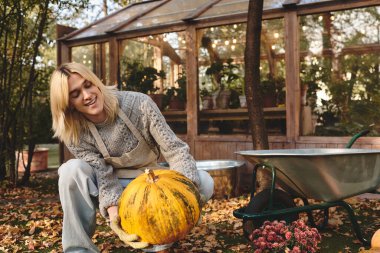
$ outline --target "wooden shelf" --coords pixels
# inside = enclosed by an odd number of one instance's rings
[[[239,108],[237,109],[222,109],[204,110],[200,111],[200,119],[203,120],[248,120],[248,112],[247,108]],[[270,107],[268,108],[264,108],[264,115],[265,119],[286,119],[286,111],[285,107]]]
[[[165,117],[168,116],[168,117],[173,116],[186,116],[186,114],[187,114],[185,110],[179,110],[181,111],[175,110],[165,110],[167,111],[162,111],[162,113]]]
[[[247,108],[239,108],[235,109],[219,109],[203,110],[199,112],[199,117],[201,121],[216,120],[248,120],[248,112]],[[270,107],[268,108],[264,108],[264,115],[265,119],[286,119],[286,111],[285,107]],[[188,119],[186,118],[187,114],[186,111],[173,111],[169,110],[167,111],[163,111],[162,113],[168,122],[178,122],[185,121]]]
[[[183,122],[187,120],[187,112],[184,110],[179,111],[175,110],[165,110],[167,111],[162,111],[162,113],[164,116],[167,122]]]

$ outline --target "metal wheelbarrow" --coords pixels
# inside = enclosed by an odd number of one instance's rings
[[[244,234],[247,238],[254,228],[259,227],[264,220],[285,220],[289,222],[298,219],[298,214],[306,211],[311,226],[316,226],[312,214],[312,210],[323,210],[324,218],[321,228],[326,226],[328,221],[328,208],[341,205],[347,212],[356,236],[364,245],[369,245],[369,241],[364,239],[352,207],[343,200],[349,197],[376,190],[380,185],[380,150],[358,149],[349,149],[355,140],[366,133],[362,132],[353,137],[345,148],[339,149],[293,149],[271,150],[250,150],[237,152],[250,162],[255,163],[253,174],[253,187],[250,201],[247,206],[234,211],[232,215],[243,220],[243,226]],[[256,174],[258,169],[265,169],[271,171],[272,179],[270,188],[254,194],[256,187]],[[305,205],[297,207],[294,203],[293,198],[301,198]],[[318,204],[309,204],[308,199],[314,199],[322,202]],[[277,183],[282,189],[276,188]]]

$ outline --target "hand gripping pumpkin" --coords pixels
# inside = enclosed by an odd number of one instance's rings
[[[178,172],[171,170],[147,170],[142,174],[132,181],[123,192],[119,204],[119,214],[121,221],[121,226],[128,234],[136,234],[140,237],[142,241],[152,244],[166,244],[174,242],[184,238],[195,225],[200,217],[200,196],[197,187],[187,178]]]

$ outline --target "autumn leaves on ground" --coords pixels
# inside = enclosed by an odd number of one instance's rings
[[[61,243],[61,232],[62,212],[58,197],[57,180],[57,170],[33,174],[30,187],[18,188],[9,188],[4,181],[0,185],[0,252],[62,252]],[[252,247],[242,235],[242,221],[233,217],[232,211],[247,204],[248,199],[245,195],[241,197],[224,200],[212,200],[205,207],[202,223],[193,229],[185,239],[174,245],[174,252],[253,252]],[[331,208],[328,228],[319,232],[323,235],[320,252],[358,252],[361,246],[352,234],[351,225],[344,210]],[[376,229],[380,229],[380,200],[373,200],[353,198],[349,200],[359,218],[359,222],[364,233],[369,238]],[[98,226],[93,239],[102,252],[137,252],[124,247],[108,227],[102,217],[98,216],[97,222]]]

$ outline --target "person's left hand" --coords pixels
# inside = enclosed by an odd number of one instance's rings
[[[139,237],[137,235],[133,234],[129,234],[127,233],[121,228],[120,223],[120,217],[117,215],[116,214],[110,221],[110,228],[117,234],[121,241],[135,249],[140,249],[145,248],[149,246],[149,243],[145,242],[138,241],[139,239]]]

